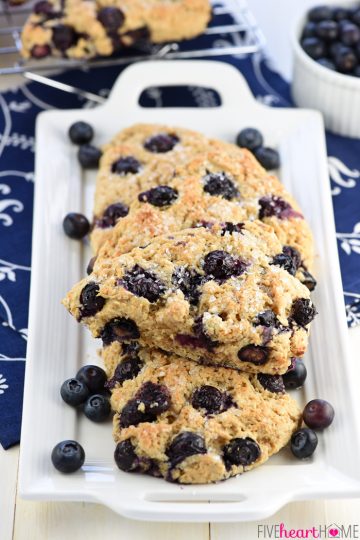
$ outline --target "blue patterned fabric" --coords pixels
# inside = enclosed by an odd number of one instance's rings
[[[72,95],[34,83],[0,94],[0,153],[1,159],[0,182],[0,442],[6,449],[20,440],[22,398],[26,348],[29,288],[30,282],[32,212],[34,182],[34,127],[37,114],[43,110],[55,108],[65,109],[69,108],[92,107],[91,103]],[[346,307],[349,326],[360,324],[360,141],[347,139],[328,133],[327,137],[330,173]],[[234,65],[244,74],[256,98],[270,106],[291,106],[288,84],[273,71],[262,54],[250,56],[225,57],[221,59]],[[181,90],[152,88],[145,92],[142,99],[143,106],[170,106],[176,104],[199,106],[216,105],[216,97],[211,90],[190,88]],[[73,71],[60,75],[58,79],[83,89],[106,96],[120,72],[119,68],[98,68],[95,78],[92,71]]]

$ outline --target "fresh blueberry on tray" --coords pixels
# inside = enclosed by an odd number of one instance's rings
[[[100,159],[102,154],[100,150],[96,147],[92,145],[88,144],[84,144],[80,146],[77,154],[79,162],[84,169],[94,169],[98,168]]]
[[[257,159],[263,167],[267,170],[271,170],[279,168],[280,164],[280,157],[278,152],[274,149],[266,147],[260,147],[255,150],[254,154]]]
[[[95,365],[88,365],[81,368],[76,375],[76,379],[82,381],[89,389],[91,393],[100,393],[104,391],[104,386],[107,379],[105,371],[101,368]]]
[[[259,130],[252,128],[244,128],[238,133],[236,140],[237,145],[249,149],[251,152],[263,145],[263,137]]]
[[[62,398],[67,404],[75,407],[80,405],[85,402],[89,395],[89,389],[83,381],[73,378],[65,380],[61,387],[60,392]]]
[[[92,127],[87,123],[83,121],[79,121],[72,124],[69,129],[69,137],[71,141],[75,144],[80,145],[89,143],[92,139],[94,135],[94,131]]]
[[[307,404],[304,409],[303,414],[303,420],[307,426],[313,429],[322,429],[326,428],[332,424],[335,414],[334,409],[330,403],[324,400],[320,399],[314,399]]]
[[[296,389],[302,387],[306,379],[307,375],[307,371],[304,363],[301,359],[297,358],[292,358],[290,367],[289,367],[287,372],[283,376],[283,380],[286,390]]]
[[[109,417],[111,409],[109,399],[105,396],[101,394],[96,394],[89,397],[84,406],[84,413],[86,417],[95,422],[103,422]]]
[[[85,454],[84,450],[81,445],[77,442],[73,440],[66,440],[58,443],[52,450],[51,459],[54,466],[57,470],[63,473],[71,473],[76,471],[81,468],[84,463],[85,459]]]
[[[314,452],[316,448],[318,443],[318,439],[316,433],[311,429],[306,428],[302,428],[293,434],[291,440],[291,450],[295,457],[299,459],[303,459],[311,456]]]
[[[90,229],[90,224],[87,218],[83,214],[77,213],[70,213],[65,216],[63,223],[63,228],[65,232],[70,238],[79,240],[85,237],[88,233]]]

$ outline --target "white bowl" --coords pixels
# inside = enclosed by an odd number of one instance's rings
[[[304,52],[300,44],[300,36],[306,20],[306,13],[296,24],[292,34],[292,45],[294,56],[292,95],[295,104],[300,107],[317,109],[323,114],[326,128],[336,133],[351,137],[360,138],[360,78],[335,72],[320,65]],[[351,6],[351,3],[342,3],[340,5]]]

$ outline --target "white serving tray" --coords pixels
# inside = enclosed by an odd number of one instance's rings
[[[173,521],[243,521],[264,519],[290,501],[323,498],[360,496],[360,456],[359,435],[346,342],[347,334],[325,150],[322,118],[316,111],[268,108],[254,100],[244,79],[233,67],[219,62],[199,61],[165,62],[157,61],[134,65],[126,70],[117,81],[106,104],[90,110],[52,111],[39,114],[36,132],[36,189],[34,214],[33,257],[29,334],[20,465],[20,495],[26,499],[87,501],[101,503],[128,517],[146,520]],[[67,138],[68,127],[79,118],[90,122],[96,129],[96,144],[103,144],[122,128],[136,122],[166,123],[199,130],[208,135],[231,141],[240,129],[247,126],[256,126],[264,133],[266,144],[279,146],[282,162],[281,179],[298,200],[313,229],[317,246],[316,272],[319,283],[313,299],[320,313],[313,325],[309,350],[306,356],[308,379],[304,389],[295,393],[302,404],[315,397],[325,398],[335,406],[336,416],[333,425],[319,437],[319,447],[312,460],[298,461],[285,449],[260,468],[217,485],[199,486],[179,486],[155,478],[119,472],[114,463],[111,424],[97,426],[79,415],[61,401],[59,390],[62,381],[75,374],[80,365],[97,362],[96,343],[67,313],[59,302],[69,288],[84,275],[90,253],[89,248],[67,238],[62,231],[62,217],[71,210],[91,213],[95,174],[82,174],[76,159],[76,151]],[[220,108],[173,108],[157,109],[141,108],[137,101],[143,89],[152,86],[177,84],[215,87],[223,100]],[[51,466],[50,453],[56,443],[67,438],[79,440],[86,450],[86,461],[82,470],[72,475],[61,475]]]

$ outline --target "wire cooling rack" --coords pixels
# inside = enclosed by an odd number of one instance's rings
[[[31,3],[10,7],[7,0],[0,0],[0,75],[5,75],[29,72],[37,72],[78,68],[91,68],[126,64],[142,60],[167,59],[185,59],[201,57],[211,57],[254,53],[262,48],[264,41],[263,36],[247,5],[245,0],[212,0],[213,15],[211,23],[203,35],[195,39],[158,45],[150,45],[142,49],[130,49],[126,54],[122,51],[121,56],[88,60],[80,60],[48,58],[43,60],[24,60],[21,56],[21,29],[26,19],[31,12]]]

